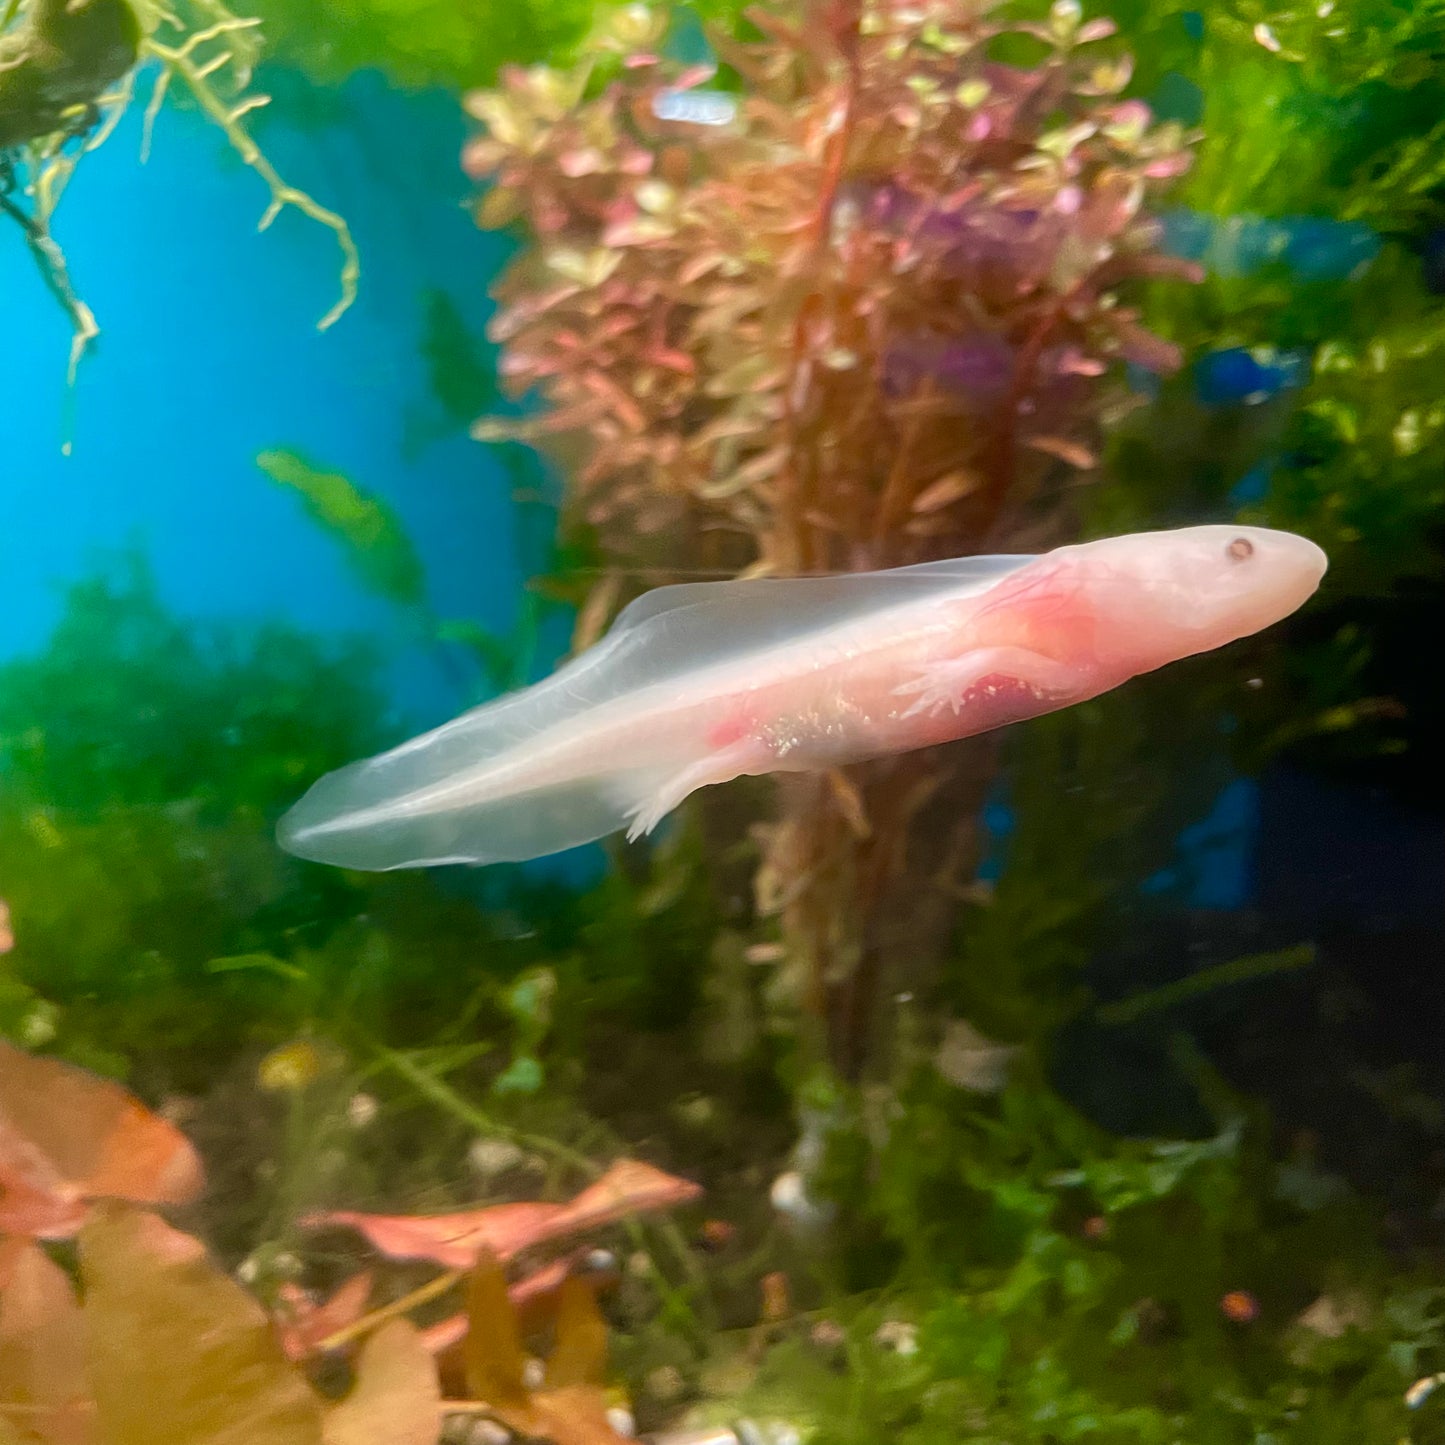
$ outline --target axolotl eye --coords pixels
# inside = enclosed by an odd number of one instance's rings
[[[1246,560],[1253,555],[1255,549],[1253,543],[1245,537],[1239,537],[1230,542],[1226,549],[1227,555],[1232,562],[1239,562]]]

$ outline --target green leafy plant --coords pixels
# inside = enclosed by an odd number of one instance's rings
[[[492,83],[503,66],[551,62],[580,48],[594,24],[628,8],[614,0],[408,0],[394,4],[376,0],[346,0],[323,11],[297,0],[261,0],[251,8],[264,20],[275,56],[322,82],[334,82],[362,69],[382,69],[397,83],[410,87],[445,86],[457,89]],[[739,0],[693,0],[685,9],[725,24],[734,23],[743,6]]]

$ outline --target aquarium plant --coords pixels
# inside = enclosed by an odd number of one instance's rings
[[[534,420],[484,423],[479,435],[548,438],[567,460],[568,516],[595,530],[614,564],[583,614],[586,641],[638,575],[778,575],[881,567],[981,550],[1014,550],[1074,531],[1076,479],[1096,466],[1100,419],[1120,401],[1123,363],[1168,372],[1178,353],[1144,328],[1122,294],[1141,276],[1193,275],[1193,267],[1161,253],[1150,206],[1190,162],[1186,133],[1121,95],[1132,70],[1108,20],[1084,21],[1076,5],[1057,4],[1043,23],[943,0],[922,6],[749,12],[754,39],[717,41],[730,87],[705,91],[714,69],[658,57],[665,16],[628,11],[600,33],[599,50],[622,51],[622,68],[592,90],[593,59],[570,71],[515,69],[467,104],[487,128],[465,155],[471,173],[491,182],[478,210],[483,225],[523,222],[534,239],[498,286],[502,375],[550,403]],[[993,773],[986,748],[835,772],[789,789],[764,845],[759,899],[778,916],[804,999],[826,1026],[835,1060],[854,1069],[896,944],[885,939],[909,871],[936,871],[941,897],[977,856],[972,821]],[[940,918],[930,941],[917,929],[908,947],[937,951],[948,927]]]

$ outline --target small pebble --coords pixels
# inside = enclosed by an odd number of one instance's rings
[[[348,1100],[347,1109],[347,1118],[351,1127],[358,1130],[366,1128],[375,1120],[379,1107],[375,1097],[359,1091]]]
[[[686,1383],[680,1371],[673,1365],[664,1365],[656,1368],[647,1375],[645,1383],[648,1394],[655,1400],[664,1404],[677,1400],[686,1391]]]
[[[889,1320],[880,1325],[874,1335],[875,1344],[895,1350],[898,1354],[906,1357],[916,1354],[918,1350],[917,1326],[910,1322],[898,1320]]]
[[[485,1182],[521,1164],[525,1156],[521,1148],[507,1140],[492,1138],[477,1138],[467,1150],[467,1160],[470,1168]]]

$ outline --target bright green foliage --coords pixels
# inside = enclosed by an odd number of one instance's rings
[[[422,565],[409,537],[390,506],[340,473],[322,471],[295,452],[275,450],[259,454],[256,465],[272,480],[299,493],[308,516],[343,545],[349,562],[365,585],[386,600],[402,607],[420,607],[424,601],[424,577]]]
[[[1114,458],[1124,488],[1102,502],[1114,523],[1121,496],[1156,515],[1159,501],[1214,500],[1259,462],[1274,463],[1273,484],[1262,509],[1269,520],[1311,532],[1332,552],[1332,584],[1371,590],[1430,564],[1423,544],[1430,520],[1445,501],[1445,439],[1439,402],[1439,359],[1445,344],[1445,303],[1427,288],[1419,253],[1431,229],[1445,221],[1445,80],[1437,61],[1445,42],[1445,5],[1366,0],[1353,4],[1288,7],[1235,3],[1204,7],[1117,0],[1103,7],[1118,19],[1138,58],[1135,87],[1144,96],[1194,99],[1201,137],[1195,166],[1176,194],[1180,203],[1215,219],[1265,217],[1362,223],[1383,237],[1383,252],[1348,279],[1321,278],[1283,258],[1244,269],[1218,267],[1196,288],[1158,288],[1147,315],[1194,359],[1217,347],[1289,348],[1302,353],[1309,379],[1299,392],[1227,417],[1207,415],[1191,401],[1187,376],[1167,388],[1161,403],[1127,430]]]
[[[689,1006],[711,926],[704,881],[691,851],[676,856],[665,891],[650,900],[615,882],[581,898],[555,885],[527,885],[500,869],[482,886],[445,893],[424,873],[361,879],[291,861],[274,846],[273,821],[317,776],[380,747],[384,709],[362,650],[329,651],[287,628],[201,630],[167,611],[142,566],[77,584],[47,651],[0,667],[0,889],[15,925],[16,947],[0,966],[0,1032],[32,1045],[52,1044],[79,1060],[117,1073],[137,1064],[155,1087],[206,1087],[241,1047],[278,1043],[312,1026],[410,1043],[511,1036],[523,1083],[559,1039],[575,1051],[583,1013],[595,1007],[628,1016],[647,1029]]]
[[[206,637],[180,624],[163,608],[145,571],[133,564],[129,574],[77,584],[48,652],[0,668],[0,853],[11,914],[25,920],[12,962],[17,978],[62,1005],[99,1010],[107,1019],[86,1044],[122,1054],[230,1033],[219,1000],[197,1014],[190,991],[216,987],[205,971],[210,958],[244,951],[260,920],[286,895],[287,868],[270,839],[270,820],[311,778],[368,746],[379,707],[358,654],[329,657],[315,644],[284,628]],[[24,1034],[29,1011],[0,1022]]]
[[[1226,1096],[1214,1135],[1179,1145],[1118,1141],[1090,1127],[1047,1090],[1025,1080],[995,1101],[978,1101],[921,1073],[901,1096],[867,1174],[849,1183],[849,1231],[869,1252],[853,1254],[856,1287],[890,1260],[891,1284],[846,1306],[848,1376],[826,1369],[816,1347],[800,1343],[775,1352],[755,1387],[756,1403],[816,1426],[819,1440],[937,1445],[961,1439],[1034,1445],[1080,1440],[1118,1445],[1234,1445],[1234,1441],[1395,1442],[1407,1434],[1406,1389],[1445,1343],[1445,1294],[1425,1281],[1389,1275],[1368,1244],[1372,1222],[1338,1185],[1298,1164],[1270,1165],[1257,1130]],[[901,1324],[912,1326],[904,1351],[891,1348]]]
[[[316,643],[284,627],[266,627],[250,635],[219,629],[211,636],[180,622],[164,607],[144,566],[131,560],[121,570],[76,585],[47,651],[0,668],[0,750],[7,793],[71,814],[95,819],[118,807],[167,805],[189,800],[205,817],[244,812],[259,817],[276,808],[304,781],[368,743],[380,708],[376,693],[365,683],[366,655],[353,650],[330,656]]]
[[[360,69],[378,68],[402,86],[418,87],[441,85],[458,89],[493,83],[501,67],[562,60],[572,54],[600,16],[622,7],[613,0],[342,0],[321,7],[307,0],[260,0],[250,8],[264,20],[272,57],[299,67],[318,80],[335,82]],[[686,8],[725,25],[734,23],[744,7],[742,0],[697,0]]]

